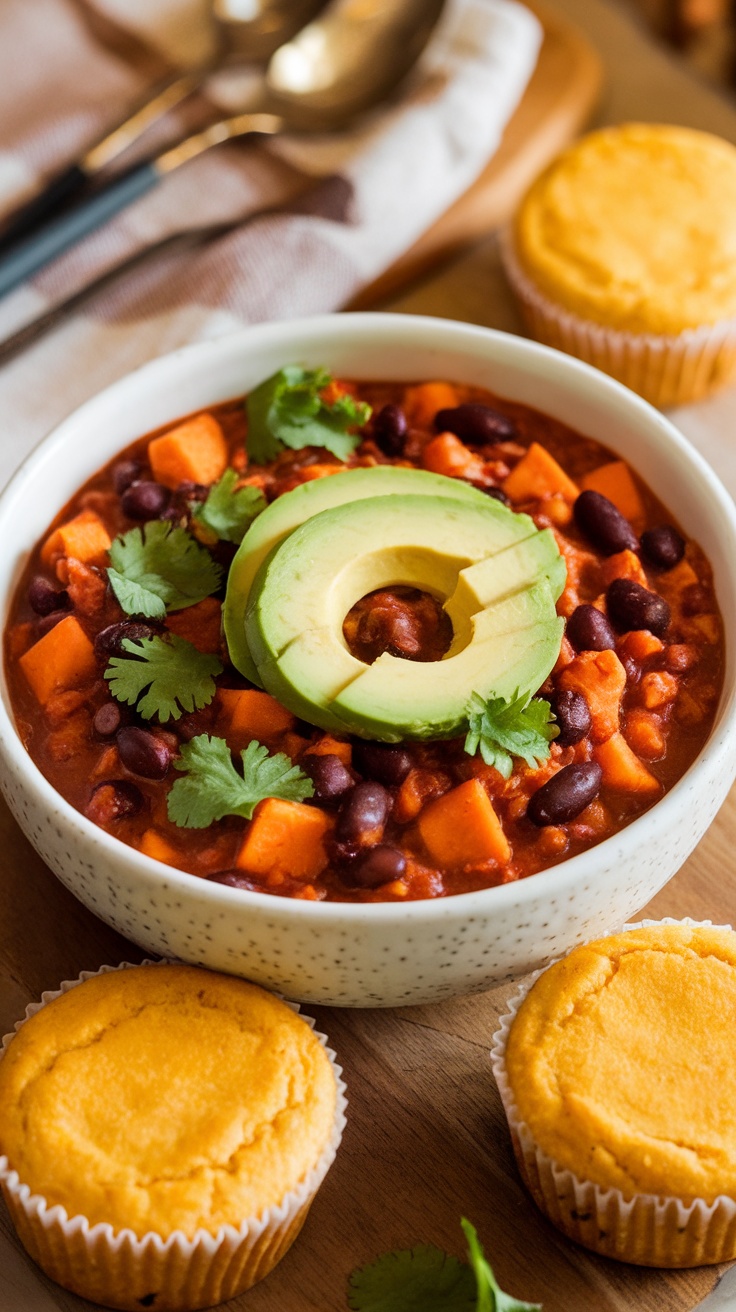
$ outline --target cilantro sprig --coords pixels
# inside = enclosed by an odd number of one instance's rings
[[[520,1301],[502,1291],[484,1254],[475,1229],[469,1221],[463,1219],[461,1223],[468,1245],[469,1266],[430,1244],[388,1254],[353,1273],[349,1281],[348,1305],[355,1312],[541,1312],[541,1305]]]
[[[285,446],[296,450],[308,446],[324,447],[341,460],[346,460],[361,440],[360,434],[350,431],[365,424],[370,416],[372,407],[345,394],[328,403],[321,396],[333,379],[326,369],[308,370],[296,365],[288,365],[256,387],[247,397],[248,434],[247,443],[249,456],[254,462],[262,464],[276,457]]]
[[[551,708],[549,702],[529,695],[519,696],[518,692],[508,701],[503,698],[491,698],[486,701],[477,693],[473,693],[467,710],[469,727],[464,746],[467,753],[474,756],[480,749],[481,757],[487,765],[494,767],[507,780],[512,772],[514,756],[521,758],[532,768],[548,759],[550,753],[549,742],[559,735],[559,729],[551,720]]]
[[[216,591],[220,584],[222,571],[207,549],[199,545],[187,530],[165,521],[155,520],[130,530],[113,541],[110,550],[109,582],[123,610],[128,614],[138,614],[151,618],[162,619],[167,612],[195,604]]]
[[[253,739],[241,754],[243,775],[234,766],[230,749],[223,738],[201,734],[182,746],[180,756],[173,764],[186,776],[175,781],[168,795],[168,816],[171,821],[181,827],[203,828],[226,815],[237,815],[250,820],[257,804],[264,799],[272,797],[301,802],[315,794],[312,782],[284,753],[269,754],[268,749]]]
[[[217,656],[201,652],[190,642],[174,634],[164,636],[155,635],[138,640],[124,639],[121,645],[130,656],[113,656],[104,676],[109,682],[111,693],[116,700],[132,706],[147,720],[156,715],[161,722],[179,718],[183,713],[202,708],[210,703],[216,691],[214,680],[222,671],[223,665]]]
[[[236,490],[239,474],[230,467],[215,484],[211,486],[204,502],[189,501],[189,506],[194,522],[219,539],[239,544],[250,525],[266,507],[266,500],[260,489],[247,485]]]

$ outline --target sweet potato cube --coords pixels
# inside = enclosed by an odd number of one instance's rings
[[[268,798],[258,805],[236,859],[236,866],[251,873],[263,876],[272,874],[307,880],[315,879],[328,864],[324,841],[332,822],[325,812],[302,803],[273,798]]]
[[[666,744],[660,721],[657,716],[644,709],[634,708],[627,712],[624,735],[629,745],[638,757],[648,760],[655,760],[660,759],[665,755]]]
[[[511,858],[511,849],[498,817],[482,784],[476,779],[471,779],[448,792],[425,807],[418,819],[419,832],[431,859],[441,868],[483,864],[491,859],[503,865]]]
[[[220,478],[228,465],[228,448],[221,426],[213,415],[205,412],[188,420],[161,436],[152,440],[148,446],[148,457],[154,477],[159,482],[172,489],[185,481],[208,485]]]
[[[46,565],[51,565],[56,557],[62,556],[86,563],[103,562],[111,544],[111,539],[101,519],[93,511],[85,510],[52,532],[42,547],[41,558]]]
[[[215,597],[206,597],[200,602],[172,613],[167,618],[167,628],[176,635],[192,643],[201,653],[217,654],[220,649],[221,615],[221,604]]]
[[[459,403],[459,393],[453,385],[443,381],[429,381],[406,388],[402,407],[411,425],[418,427],[432,429],[435,414],[442,409],[455,408]]]
[[[29,684],[41,704],[46,704],[54,694],[76,687],[95,675],[96,665],[93,645],[74,615],[69,615],[58,623],[20,657],[19,664]]]
[[[579,489],[549,452],[538,443],[532,442],[526,453],[505,480],[502,486],[503,490],[513,501],[523,502],[557,494],[569,500],[573,500],[579,495]]]
[[[612,650],[580,652],[559,676],[559,687],[563,690],[578,692],[584,696],[589,708],[592,722],[591,735],[594,742],[601,742],[611,737],[619,729],[620,707],[626,681],[626,672],[621,662]]]
[[[240,751],[252,740],[256,739],[260,742],[292,729],[296,718],[268,693],[257,690],[238,690],[222,689],[217,693],[221,709],[218,719],[231,750]]]
[[[143,834],[139,844],[139,849],[143,854],[163,863],[176,866],[179,859],[177,852],[155,829],[148,829]]]
[[[628,520],[637,528],[642,526],[646,517],[645,507],[640,493],[628,466],[622,459],[601,466],[582,478],[580,484],[582,490],[593,490],[607,497]]]
[[[606,786],[620,791],[642,793],[654,795],[662,791],[662,787],[658,780],[650,773],[629,746],[622,734],[617,732],[606,741],[594,748],[593,756],[603,770],[603,781]]]
[[[616,579],[630,579],[645,588],[649,587],[648,580],[637,555],[628,548],[620,552],[614,554],[603,561],[601,571],[602,582],[607,587]]]
[[[481,480],[485,475],[484,460],[478,455],[470,451],[458,437],[449,432],[443,432],[433,439],[425,446],[422,455],[422,466],[431,472],[450,477],[459,477],[472,480]]]
[[[309,744],[304,755],[336,755],[346,767],[350,767],[352,760],[352,743],[334,738],[330,734],[326,733],[315,742]]]
[[[661,640],[649,631],[650,630],[632,630],[625,634],[618,645],[618,652],[629,656],[638,661],[642,661],[663,651],[664,645]]]

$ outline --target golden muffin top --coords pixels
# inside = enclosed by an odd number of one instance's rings
[[[736,1195],[736,933],[714,928],[659,925],[630,931],[579,947],[540,976],[521,1005],[510,1031],[506,1059],[508,1077],[520,1117],[527,1123],[539,1147],[562,1166],[604,1188],[614,1186],[628,1197],[641,1193],[713,1200],[720,1194]]]
[[[223,1224],[237,1225],[280,1201],[316,1164],[330,1137],[336,1107],[336,1081],[324,1049],[305,1021],[269,993],[244,981],[181,964],[126,969],[95,976],[49,1003],[23,1024],[0,1062],[0,1150],[30,1189],[68,1212],[143,1234],[151,1229],[163,1236],[180,1229],[190,1238],[199,1226],[214,1233]]]
[[[580,318],[633,333],[672,334],[736,317],[736,147],[718,137],[683,127],[634,123],[593,132],[566,150],[534,183],[522,204],[515,223],[514,242],[518,262],[543,294]]]

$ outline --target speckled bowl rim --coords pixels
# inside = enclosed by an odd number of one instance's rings
[[[269,898],[269,912],[280,919],[324,926],[338,925],[431,923],[454,917],[462,907],[463,917],[495,909],[502,912],[536,898],[537,878],[543,874],[549,900],[572,891],[615,846],[622,860],[677,826],[692,778],[705,766],[733,776],[736,771],[736,676],[731,687],[724,686],[715,724],[703,749],[684,775],[649,811],[595,847],[530,877],[481,890],[435,898],[383,903],[349,903],[283,898],[213,883],[150,858],[105,832],[72,807],[44,777],[23,746],[10,711],[4,674],[0,671],[0,739],[26,787],[79,834],[98,843],[101,855],[128,861],[133,872],[146,878],[153,888],[200,889],[205,885],[215,907],[264,909],[264,896]],[[187,346],[142,365],[85,402],[36,445],[0,495],[0,539],[5,515],[45,461],[73,440],[78,419],[102,404],[124,397],[133,382],[147,383],[154,375],[178,368],[189,359],[204,363],[241,344],[245,358],[249,343],[276,345],[282,337],[309,339],[338,329],[343,340],[353,333],[357,356],[364,342],[385,344],[386,338],[426,349],[429,358],[448,346],[460,351],[483,344],[534,358],[554,369],[557,377],[567,375],[574,391],[576,378],[660,429],[673,453],[671,464],[684,483],[690,473],[700,478],[721,515],[723,535],[729,540],[730,558],[736,560],[736,506],[715,472],[667,418],[625,386],[582,361],[545,345],[494,329],[444,319],[400,314],[363,312],[319,316],[251,326],[217,338]],[[0,598],[4,620],[15,583]]]

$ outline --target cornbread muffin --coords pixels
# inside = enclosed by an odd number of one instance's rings
[[[593,132],[569,148],[537,179],[521,204],[507,248],[507,269],[534,335],[597,365],[661,405],[693,398],[724,381],[736,364],[736,147],[716,136],[677,126],[634,123]]]
[[[684,1265],[727,1260],[736,1255],[736,1050],[733,1039],[736,1010],[736,935],[729,929],[683,923],[651,924],[579,947],[540,975],[520,1004],[502,1043],[497,1073],[522,1171],[539,1205],[571,1236],[610,1256],[657,1265]],[[682,1218],[687,1207],[697,1222],[690,1234]],[[708,1213],[720,1208],[717,1225]]]
[[[252,984],[193,967],[163,964],[114,970],[94,976],[54,998],[21,1026],[0,1063],[0,1151],[30,1195],[40,1195],[49,1214],[56,1205],[109,1233],[131,1230],[138,1240],[178,1238],[183,1256],[226,1226],[261,1240],[253,1267],[235,1247],[230,1263],[240,1267],[237,1287],[206,1288],[188,1301],[186,1268],[178,1267],[179,1292],[173,1298],[163,1279],[151,1289],[151,1260],[133,1263],[122,1284],[139,1279],[139,1289],[121,1288],[120,1272],[96,1255],[90,1266],[97,1281],[94,1289],[74,1275],[64,1280],[64,1247],[72,1233],[56,1235],[51,1263],[43,1260],[43,1238],[33,1234],[29,1251],[53,1277],[86,1296],[123,1308],[156,1291],[156,1307],[204,1306],[234,1294],[267,1272],[299,1231],[315,1188],[298,1197],[333,1141],[341,1112],[337,1079],[324,1045],[294,1009]],[[202,1251],[198,1252],[197,1284],[202,1285]],[[203,1245],[210,1256],[217,1253],[216,1242]]]

